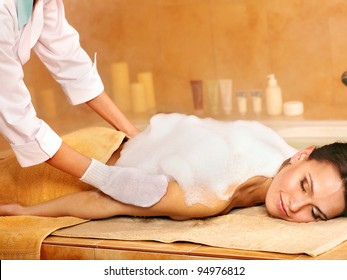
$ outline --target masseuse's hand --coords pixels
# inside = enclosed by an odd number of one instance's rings
[[[126,133],[126,134],[128,138],[132,138],[137,135],[140,131],[140,130],[133,126],[132,126],[130,127],[129,127],[127,132]]]
[[[162,175],[153,175],[138,169],[129,167],[108,166],[94,159],[81,179],[82,181],[91,185],[97,188],[117,201],[142,207],[149,207],[157,203],[166,193],[168,185],[168,180],[166,176]]]

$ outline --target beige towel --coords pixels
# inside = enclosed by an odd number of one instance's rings
[[[0,260],[7,260],[40,259],[40,250],[42,242],[50,233],[57,229],[58,229],[85,222],[86,221],[77,218],[71,217],[50,218],[22,216],[23,217],[0,217]]]
[[[231,211],[228,215],[210,218],[181,221],[175,221],[164,218],[143,218],[117,217],[109,219],[93,221],[79,225],[55,231],[52,235],[59,236],[129,240],[149,240],[167,243],[178,241],[190,242],[218,247],[295,254],[305,253],[311,256],[316,256],[338,245],[347,239],[347,218],[340,218],[327,221],[299,224],[269,217],[264,206],[254,207]]]
[[[92,188],[82,182],[77,178],[64,173],[44,163],[39,165],[27,168],[21,168],[17,162],[13,155],[12,155],[0,161],[0,204],[7,203],[18,202],[24,205],[32,205],[58,197],[66,194],[88,189]],[[42,240],[52,232],[57,229],[85,222],[85,220],[69,217],[54,218],[34,217],[0,217],[0,259],[39,259]],[[125,138],[124,134],[115,130],[110,128],[94,127],[80,130],[62,137],[65,142],[84,154],[99,160],[105,163],[118,148]]]

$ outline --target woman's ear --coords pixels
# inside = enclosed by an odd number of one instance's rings
[[[295,155],[291,157],[290,162],[291,164],[296,162],[299,161],[303,160],[307,160],[312,152],[315,148],[315,146],[310,146],[297,152]]]

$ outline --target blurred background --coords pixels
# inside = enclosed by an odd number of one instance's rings
[[[341,82],[341,75],[347,68],[347,0],[101,0],[66,0],[65,5],[67,20],[79,31],[81,44],[91,58],[97,53],[97,65],[107,93],[117,101],[112,67],[119,62],[127,65],[129,83],[138,83],[138,73],[151,73],[155,103],[155,109],[134,112],[133,103],[126,107],[122,102],[118,104],[128,117],[137,123],[146,122],[151,115],[158,112],[178,112],[190,114],[194,111],[190,80],[210,80],[231,79],[233,92],[241,90],[247,92],[257,89],[264,91],[267,84],[267,75],[271,73],[275,74],[283,95],[283,101],[299,100],[304,103],[305,113],[297,118],[306,119],[347,119],[347,88]],[[68,104],[61,90],[33,52],[32,58],[25,66],[25,81],[32,94],[33,101],[40,117],[44,118],[58,133],[64,133],[88,125],[107,125],[84,105],[73,107]],[[284,116],[269,117],[264,110],[259,114],[249,113],[240,115],[233,101],[233,111],[228,115],[218,112],[211,113],[208,105],[205,101],[203,116],[211,116],[224,119],[246,118],[251,119],[288,118]]]

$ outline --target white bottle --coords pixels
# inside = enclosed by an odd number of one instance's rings
[[[268,81],[268,85],[266,89],[265,96],[266,94],[266,105],[267,113],[271,116],[277,116],[282,114],[282,92],[280,87],[278,86],[277,81],[274,75],[275,74],[271,74],[269,75],[268,76],[269,80]]]

